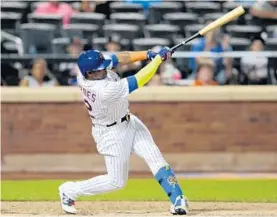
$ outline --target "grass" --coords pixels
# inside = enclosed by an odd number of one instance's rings
[[[182,188],[190,201],[217,201],[250,202],[277,202],[277,180],[271,179],[235,179],[229,180],[207,179],[190,179],[186,180],[178,180]],[[1,201],[54,201],[59,200],[57,192],[58,186],[65,181],[63,180],[45,180],[11,181],[7,181],[3,180],[1,184],[2,191],[1,196]],[[162,201],[166,201],[167,197],[156,181],[152,179],[130,179],[125,189],[108,194],[79,198],[82,200],[102,200],[111,201],[115,200],[136,201],[157,200]]]

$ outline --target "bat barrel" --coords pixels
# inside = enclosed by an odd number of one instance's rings
[[[213,22],[208,25],[204,28],[199,31],[200,35],[202,35],[202,36],[216,28],[218,28],[227,23],[237,18],[243,14],[245,13],[245,11],[242,6],[239,6],[223,16],[219,18]]]
[[[202,29],[197,33],[193,35],[192,36],[171,48],[172,52],[173,52],[178,48],[196,38],[203,36],[207,33],[215,29],[216,28],[220,27],[225,24],[237,18],[243,14],[245,13],[245,11],[242,6],[239,6],[223,16],[219,18]]]

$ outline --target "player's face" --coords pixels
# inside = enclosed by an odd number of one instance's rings
[[[101,70],[91,73],[88,74],[88,79],[93,80],[99,80],[104,79],[107,75],[107,70],[103,69],[105,70]]]

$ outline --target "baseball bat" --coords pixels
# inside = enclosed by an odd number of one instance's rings
[[[242,6],[238,6],[238,7],[229,12],[216,20],[209,24],[192,36],[178,44],[171,48],[172,51],[174,52],[176,49],[189,42],[196,38],[203,36],[207,33],[237,18],[246,12]]]

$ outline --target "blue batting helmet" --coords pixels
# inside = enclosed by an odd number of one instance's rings
[[[105,69],[110,65],[111,61],[112,60],[106,59],[105,59],[103,55],[100,51],[96,50],[89,50],[84,52],[82,52],[77,61],[78,66],[82,74],[84,75],[88,72],[98,71],[101,70]]]

